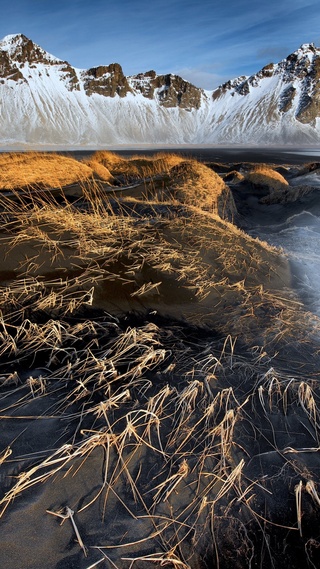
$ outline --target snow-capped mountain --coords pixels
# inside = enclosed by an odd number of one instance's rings
[[[0,144],[8,146],[21,145],[44,145],[95,147],[110,145],[146,143],[155,144],[208,143],[320,143],[320,50],[312,44],[306,44],[278,64],[269,64],[256,74],[249,77],[241,77],[228,82],[213,91],[205,91],[174,75],[157,75],[155,70],[125,78],[120,65],[115,63],[86,70],[78,69],[48,53],[22,34],[6,36],[0,43]]]
[[[212,95],[214,103],[212,109],[211,124],[214,129],[217,139],[238,142],[255,142],[308,143],[320,141],[320,49],[311,44],[304,44],[299,49],[277,64],[269,64],[256,74],[249,77],[240,77],[219,87]]]

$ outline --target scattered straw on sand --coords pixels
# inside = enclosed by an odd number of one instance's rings
[[[248,235],[212,211],[227,188],[219,177],[203,165],[169,156],[126,160],[107,152],[98,154],[80,171],[90,179],[81,185],[81,199],[68,201],[67,189],[63,196],[37,190],[0,196],[1,242],[0,348],[1,432],[0,465],[1,569],[33,568],[60,569],[104,567],[119,569],[149,569],[166,565],[174,569],[267,567],[299,569],[319,566],[319,354],[320,318],[307,312],[291,287],[290,265],[281,252]],[[176,193],[171,201],[144,199],[142,190],[135,198],[107,193],[90,175],[105,168],[117,182],[159,176],[161,184]],[[16,155],[9,159],[17,164],[15,188],[24,162],[26,172],[37,164],[58,163],[51,155]],[[45,183],[37,177],[30,184]]]

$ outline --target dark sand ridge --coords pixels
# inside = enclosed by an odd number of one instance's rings
[[[232,145],[232,147],[220,145],[212,145],[210,146],[198,145],[191,147],[185,145],[181,145],[177,147],[151,147],[144,146],[130,147],[126,148],[122,146],[111,150],[122,157],[129,158],[133,155],[152,157],[156,152],[181,155],[185,158],[193,158],[199,161],[206,163],[218,162],[226,164],[231,164],[236,162],[249,163],[267,163],[276,165],[289,164],[302,165],[309,162],[319,161],[320,157],[320,153],[319,148],[310,146],[299,147],[289,146],[281,147],[271,146],[261,147]],[[91,150],[83,150],[61,151],[62,155],[70,156],[79,160],[85,160],[91,157],[97,151],[93,149]]]
[[[2,480],[0,565],[2,569],[25,568],[154,567],[165,563],[175,567],[309,567],[318,566],[319,497],[318,420],[319,319],[305,310],[291,285],[290,267],[285,257],[218,216],[235,212],[224,187],[213,178],[211,212],[188,204],[189,194],[188,178],[178,184],[172,164],[163,175],[134,189],[135,196],[105,193],[105,186],[82,181],[70,204],[62,191],[50,193],[35,189],[2,197],[2,283],[1,414],[2,430],[0,475]],[[223,194],[223,209],[219,211],[219,195]],[[119,181],[119,172],[110,172]]]

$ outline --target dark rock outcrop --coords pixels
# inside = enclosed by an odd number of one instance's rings
[[[130,78],[130,80],[135,89],[145,97],[151,99],[156,95],[161,105],[167,108],[178,107],[188,110],[200,108],[201,102],[201,95],[204,91],[198,88],[176,75],[171,74],[163,75],[157,75],[154,71],[150,71],[144,74],[139,74]]]
[[[67,81],[67,88],[71,91],[76,90],[80,91],[80,86],[78,78],[74,68],[67,62],[64,62],[64,65],[61,71],[64,75],[64,77]]]
[[[301,104],[297,114],[297,119],[304,124],[314,122],[316,118],[320,116],[320,59],[319,55],[315,55],[308,74],[306,77],[306,82],[304,92],[302,96]]]
[[[18,63],[22,64],[26,63],[26,62],[30,64],[35,63],[42,63],[52,65],[56,64],[59,60],[51,56],[44,50],[39,46],[22,34],[16,36],[12,36],[10,42],[11,44],[10,59]]]
[[[286,112],[292,108],[294,97],[295,97],[296,89],[293,85],[290,85],[282,91],[279,102],[279,110],[282,112]]]
[[[156,82],[157,74],[153,69],[145,73],[140,73],[134,76],[130,77],[130,81],[134,89],[139,92],[145,97],[149,99],[153,99],[154,93],[156,86]]]
[[[131,91],[127,79],[123,73],[121,66],[117,63],[114,63],[107,66],[99,66],[90,69],[83,73],[84,85],[87,95],[91,95],[95,93],[108,97],[114,97],[117,93],[120,97],[124,97]]]
[[[21,72],[18,68],[10,59],[7,53],[3,51],[0,51],[0,73],[1,81],[3,84],[5,79],[9,79],[14,81],[18,81],[19,79],[24,80],[23,76]]]
[[[158,96],[162,105],[165,107],[175,107],[177,106],[189,110],[193,108],[199,109],[201,102],[201,89],[197,88],[185,80],[178,76],[169,74],[164,76],[159,76],[157,81],[158,85]]]

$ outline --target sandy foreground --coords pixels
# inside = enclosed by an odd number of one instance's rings
[[[41,153],[0,155],[0,279],[1,283],[0,362],[0,481],[0,569],[90,569],[94,567],[129,569],[168,566],[176,569],[320,567],[319,372],[320,320],[311,301],[307,304],[299,286],[299,270],[283,251],[249,235],[255,224],[265,225],[317,205],[319,163],[296,166],[231,162],[203,164],[174,154],[124,158],[102,150],[81,163],[70,157]]]

